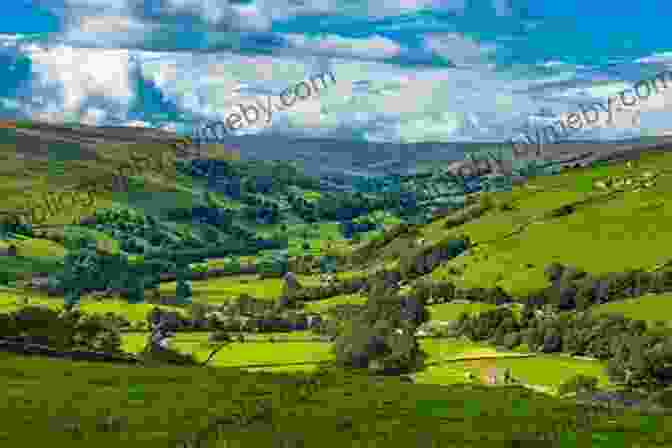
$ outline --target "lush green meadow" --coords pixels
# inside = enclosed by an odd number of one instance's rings
[[[259,299],[276,299],[281,296],[284,282],[282,278],[273,278],[259,279],[257,275],[237,275],[201,280],[191,281],[193,301],[205,301],[216,304],[229,299],[235,299],[241,295],[246,294]],[[297,275],[298,281],[304,286],[319,286],[319,279],[313,276],[309,276]],[[165,282],[160,285],[159,290],[161,294],[170,295],[175,295],[176,282]]]
[[[428,307],[430,311],[430,316],[432,320],[445,321],[457,320],[461,312],[465,312],[469,314],[474,314],[497,308],[496,305],[476,302],[471,303],[448,303],[432,305]]]
[[[580,441],[600,432],[623,444],[606,446],[651,446],[671,441],[663,429],[667,417],[642,417],[622,410],[615,416],[593,416],[591,434],[579,428],[581,416],[574,405],[516,387],[491,388],[474,385],[437,386],[404,384],[395,378],[374,378],[338,372],[329,373],[314,387],[297,385],[299,378],[275,373],[243,373],[236,369],[219,368],[155,367],[140,368],[128,366],[21,357],[0,353],[0,382],[7,385],[0,402],[4,418],[0,436],[8,446],[38,446],[47,443],[57,446],[80,447],[179,447],[178,442],[192,437],[197,430],[220,421],[220,428],[214,426],[206,447],[291,446],[418,446],[491,447],[511,446],[512,440],[539,440],[540,434],[577,432]],[[219,441],[215,441],[215,430],[219,429]]]
[[[549,285],[542,272],[549,263],[557,262],[578,267],[594,274],[623,271],[629,268],[649,268],[670,259],[665,249],[672,241],[672,233],[666,231],[667,218],[672,210],[672,179],[668,171],[672,163],[672,153],[653,153],[643,155],[638,164],[629,169],[622,164],[600,168],[593,178],[631,177],[637,182],[603,191],[598,189],[587,191],[580,185],[591,168],[571,170],[561,174],[533,179],[523,186],[516,187],[510,192],[496,193],[497,200],[513,204],[513,211],[492,210],[479,219],[448,230],[442,228],[448,218],[440,219],[422,228],[423,236],[431,241],[437,241],[449,234],[465,233],[479,246],[435,269],[431,274],[432,279],[455,281],[458,285],[487,287],[500,286],[513,295],[522,295]],[[565,205],[574,205],[574,211],[566,216],[551,217],[549,213]],[[656,176],[654,181],[644,184],[638,181],[648,175]],[[457,273],[451,273],[451,268],[457,269]]]
[[[184,308],[161,305],[155,305],[147,303],[132,304],[125,300],[119,297],[106,298],[105,300],[99,301],[85,297],[80,301],[80,309],[86,313],[99,313],[104,314],[110,312],[124,317],[131,322],[144,322],[149,311],[156,306],[167,311],[176,311],[184,315],[186,311]],[[15,289],[6,289],[0,290],[0,312],[9,312],[14,311],[24,306],[22,299],[28,296],[29,304],[45,306],[55,310],[62,309],[63,305],[63,298],[56,297],[52,297],[32,291],[27,292]]]
[[[636,298],[603,304],[598,305],[590,309],[593,314],[613,313],[622,315],[628,318],[647,321],[648,325],[653,325],[657,321],[662,321],[669,325],[669,321],[672,320],[672,294],[652,294]]]
[[[262,340],[272,336],[268,335],[264,339],[252,335],[253,341],[248,334],[245,342],[235,342],[220,351],[209,363],[214,366],[229,367],[245,366],[252,364],[276,364],[280,366],[284,364],[299,363],[315,363],[333,360],[333,356],[330,352],[331,344],[320,342],[308,342],[302,341],[282,342],[282,338],[287,335],[278,333],[272,335],[279,342],[269,342]],[[208,344],[208,333],[178,333],[171,341],[171,347],[185,353],[193,353],[198,361],[203,361],[207,359],[208,355],[218,344]],[[146,343],[147,333],[128,333],[123,335],[123,349],[128,352],[137,353],[141,351]],[[307,332],[303,332],[300,336],[295,335],[294,338],[308,338]]]
[[[349,304],[359,305],[366,303],[367,297],[360,294],[350,294],[348,295],[340,295],[317,301],[311,301],[306,303],[305,308],[307,311],[317,313],[325,313],[328,309],[338,305]]]

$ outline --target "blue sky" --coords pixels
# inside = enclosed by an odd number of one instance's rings
[[[272,133],[304,137],[331,137],[373,141],[409,142],[497,141],[509,138],[597,102],[607,105],[609,97],[672,67],[672,39],[666,37],[672,3],[642,0],[636,6],[624,1],[414,0],[269,0],[252,1],[192,0],[13,0],[4,4],[0,24],[0,110],[2,118],[29,117],[48,121],[164,127],[182,133],[205,120],[225,119],[242,104],[266,103],[269,94],[277,105],[280,92],[327,70],[334,74],[335,81],[285,110],[240,129],[236,133]],[[612,116],[571,134],[570,138],[615,138],[672,133],[672,87],[619,110],[615,102]]]

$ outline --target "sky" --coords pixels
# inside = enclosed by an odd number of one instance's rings
[[[623,1],[475,0],[238,0],[12,0],[4,3],[0,21],[0,117],[4,119],[29,118],[53,122],[156,127],[187,133],[209,121],[230,119],[243,106],[281,102],[283,91],[292,96],[293,104],[260,118],[245,120],[226,130],[233,135],[265,133],[299,137],[320,137],[395,143],[432,142],[504,141],[600,102],[605,108],[613,97],[612,114],[605,109],[594,122],[568,132],[566,139],[615,139],[672,133],[672,39],[666,36],[672,3],[658,0]],[[645,92],[666,69],[668,89]],[[309,81],[331,72],[319,88]],[[642,94],[638,100],[632,88],[639,81]]]

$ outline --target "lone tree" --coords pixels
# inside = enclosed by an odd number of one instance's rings
[[[188,271],[189,271],[188,265],[185,264],[178,267],[176,280],[177,284],[176,289],[176,299],[183,303],[187,303],[191,301],[192,293],[191,285],[187,280]]]

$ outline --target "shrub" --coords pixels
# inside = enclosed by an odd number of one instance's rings
[[[559,280],[562,276],[565,269],[565,266],[559,263],[554,262],[547,266],[544,271],[548,280],[552,282]]]
[[[668,408],[672,408],[672,388],[669,387],[661,391],[655,393],[652,397],[653,401],[663,407]]]
[[[227,342],[232,341],[232,339],[228,332],[219,330],[210,334],[208,340],[213,343],[218,342]]]
[[[512,332],[514,333],[509,333],[504,337],[503,344],[507,349],[513,349],[519,346],[522,342],[522,336],[520,332]]]
[[[565,395],[570,393],[591,392],[597,390],[598,379],[595,377],[579,374],[570,378],[561,384],[558,389],[558,393],[561,395]]]

